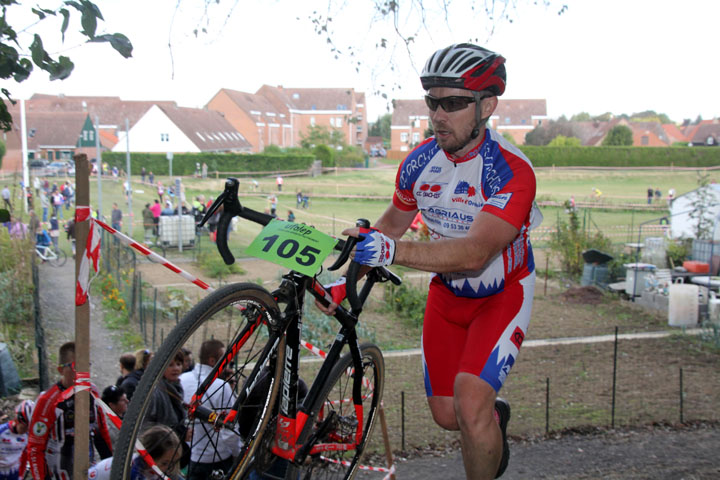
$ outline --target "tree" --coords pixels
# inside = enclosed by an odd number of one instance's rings
[[[517,145],[516,141],[510,133],[506,131],[502,133],[503,138],[504,138],[514,145]]]
[[[589,113],[585,112],[581,112],[572,116],[570,119],[571,122],[576,122],[589,121],[593,120]]]
[[[689,214],[689,218],[697,222],[695,225],[695,238],[699,240],[712,240],[714,223],[710,209],[712,203],[714,199],[709,190],[709,174],[697,171],[697,184],[699,188],[695,191],[696,195],[692,203],[694,210]]]
[[[567,137],[563,135],[558,135],[549,142],[548,146],[553,147],[577,147],[581,146],[581,142],[579,138],[575,137]]]
[[[379,117],[376,122],[372,123],[369,127],[369,136],[377,136],[382,137],[384,142],[390,143],[391,139],[391,132],[392,114],[388,113]]]
[[[559,120],[551,120],[540,125],[539,125],[525,136],[525,144],[541,146],[548,145],[553,139],[559,135],[567,137],[579,137],[575,133],[575,126],[572,122],[568,122],[563,116]]]
[[[629,146],[633,145],[633,139],[632,130],[628,127],[624,125],[617,125],[611,129],[604,139],[602,143],[603,146]]]
[[[328,127],[320,125],[313,125],[308,128],[307,133],[301,133],[301,146],[306,149],[310,149],[317,145],[324,144],[333,147],[342,147],[345,143],[345,137],[343,132],[337,129],[329,129]]]
[[[21,45],[21,41],[18,37],[18,32],[31,31],[34,26],[43,21],[47,21],[52,18],[62,19],[59,31],[63,42],[71,19],[71,14],[75,11],[80,14],[81,34],[87,38],[87,42],[106,42],[125,58],[131,57],[133,48],[129,39],[121,33],[107,34],[97,34],[98,20],[104,20],[99,8],[89,0],[64,0],[59,7],[53,9],[43,8],[39,6],[29,7],[20,4],[15,0],[0,0],[3,12],[0,24],[0,78],[7,80],[11,79],[19,83],[24,81],[33,73],[34,65],[50,74],[50,80],[62,80],[71,75],[75,65],[68,56],[59,55],[56,60],[45,49],[43,38],[37,33],[33,34],[32,41],[29,45]],[[17,30],[7,23],[7,14],[10,7],[30,9],[37,21],[29,27]],[[0,128],[6,131],[11,129],[12,119],[4,99],[0,98]],[[14,104],[10,90],[2,87],[1,91],[7,100]]]

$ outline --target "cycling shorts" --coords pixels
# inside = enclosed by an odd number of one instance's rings
[[[458,373],[463,372],[478,376],[492,386],[496,392],[500,390],[516,359],[529,324],[535,284],[535,272],[507,286],[500,292],[490,296],[481,298],[458,297],[445,287],[437,276],[431,281],[424,319],[422,342],[424,381],[427,396],[453,396],[455,379]]]

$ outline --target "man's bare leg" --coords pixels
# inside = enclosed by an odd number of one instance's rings
[[[473,480],[494,479],[500,463],[502,452],[502,434],[494,416],[494,409],[496,393],[492,387],[479,377],[465,373],[459,373],[455,379],[455,397],[429,397],[428,402],[435,421],[439,426],[448,430],[460,430],[461,436],[463,459],[467,478]]]

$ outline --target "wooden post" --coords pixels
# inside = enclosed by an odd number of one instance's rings
[[[379,408],[379,413],[383,438],[388,468],[388,469],[392,469],[393,465],[393,461],[392,450],[390,444],[389,437],[386,420],[383,403],[382,402]],[[393,480],[396,478],[394,473],[389,477]]]
[[[87,390],[76,392],[74,397],[75,420],[73,480],[84,480],[88,479],[89,457],[89,394]],[[89,300],[83,305],[75,307],[75,368],[78,373],[84,372],[89,374],[89,363],[90,333],[89,328],[90,306]],[[89,206],[89,173],[87,156],[83,153],[74,157],[76,169],[76,206]],[[75,226],[76,240],[76,254],[75,258],[76,268],[75,276],[77,281],[89,231],[89,221],[77,222]],[[71,288],[75,288],[74,284]]]

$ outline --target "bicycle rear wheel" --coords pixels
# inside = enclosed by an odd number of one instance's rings
[[[188,406],[187,418],[166,423],[181,439],[189,426],[193,434],[187,434],[189,449],[182,453],[183,441],[175,449],[174,458],[187,460],[191,451],[192,458],[205,463],[224,461],[231,457],[235,459],[228,471],[218,478],[234,479],[243,478],[252,467],[262,435],[272,427],[270,420],[279,388],[279,383],[285,351],[285,337],[269,327],[279,319],[279,309],[271,294],[256,284],[243,283],[228,285],[209,295],[194,307],[171,332],[156,353],[141,379],[129,405],[116,446],[111,478],[129,478],[133,463],[134,448],[143,431],[159,419],[157,398],[167,386],[162,377],[181,348],[186,347],[196,353],[205,340],[217,339],[222,341],[228,353],[217,362],[216,366],[207,376],[210,380],[200,383],[195,392],[185,392],[185,402]],[[223,423],[237,397],[244,398],[234,420]],[[170,477],[177,469],[177,462],[164,473]],[[188,479],[192,474],[193,464],[189,465]],[[263,372],[261,380],[257,372]]]
[[[67,261],[67,254],[62,250],[58,248],[53,250],[54,254],[54,258],[50,258],[50,265],[56,267],[60,267],[64,266]]]
[[[382,398],[384,382],[384,360],[380,349],[372,344],[363,344],[361,348],[363,369],[362,398],[362,419],[358,419],[357,412],[352,400],[353,384],[353,365],[350,352],[340,358],[333,368],[317,401],[313,406],[308,420],[299,438],[299,444],[305,444],[310,437],[329,416],[333,416],[327,431],[319,438],[318,443],[354,443],[358,421],[362,421],[363,428],[361,439],[354,450],[324,452],[320,454],[309,456],[302,466],[291,465],[285,478],[289,480],[306,479],[352,479],[357,472],[360,460],[372,432],[378,407]]]

